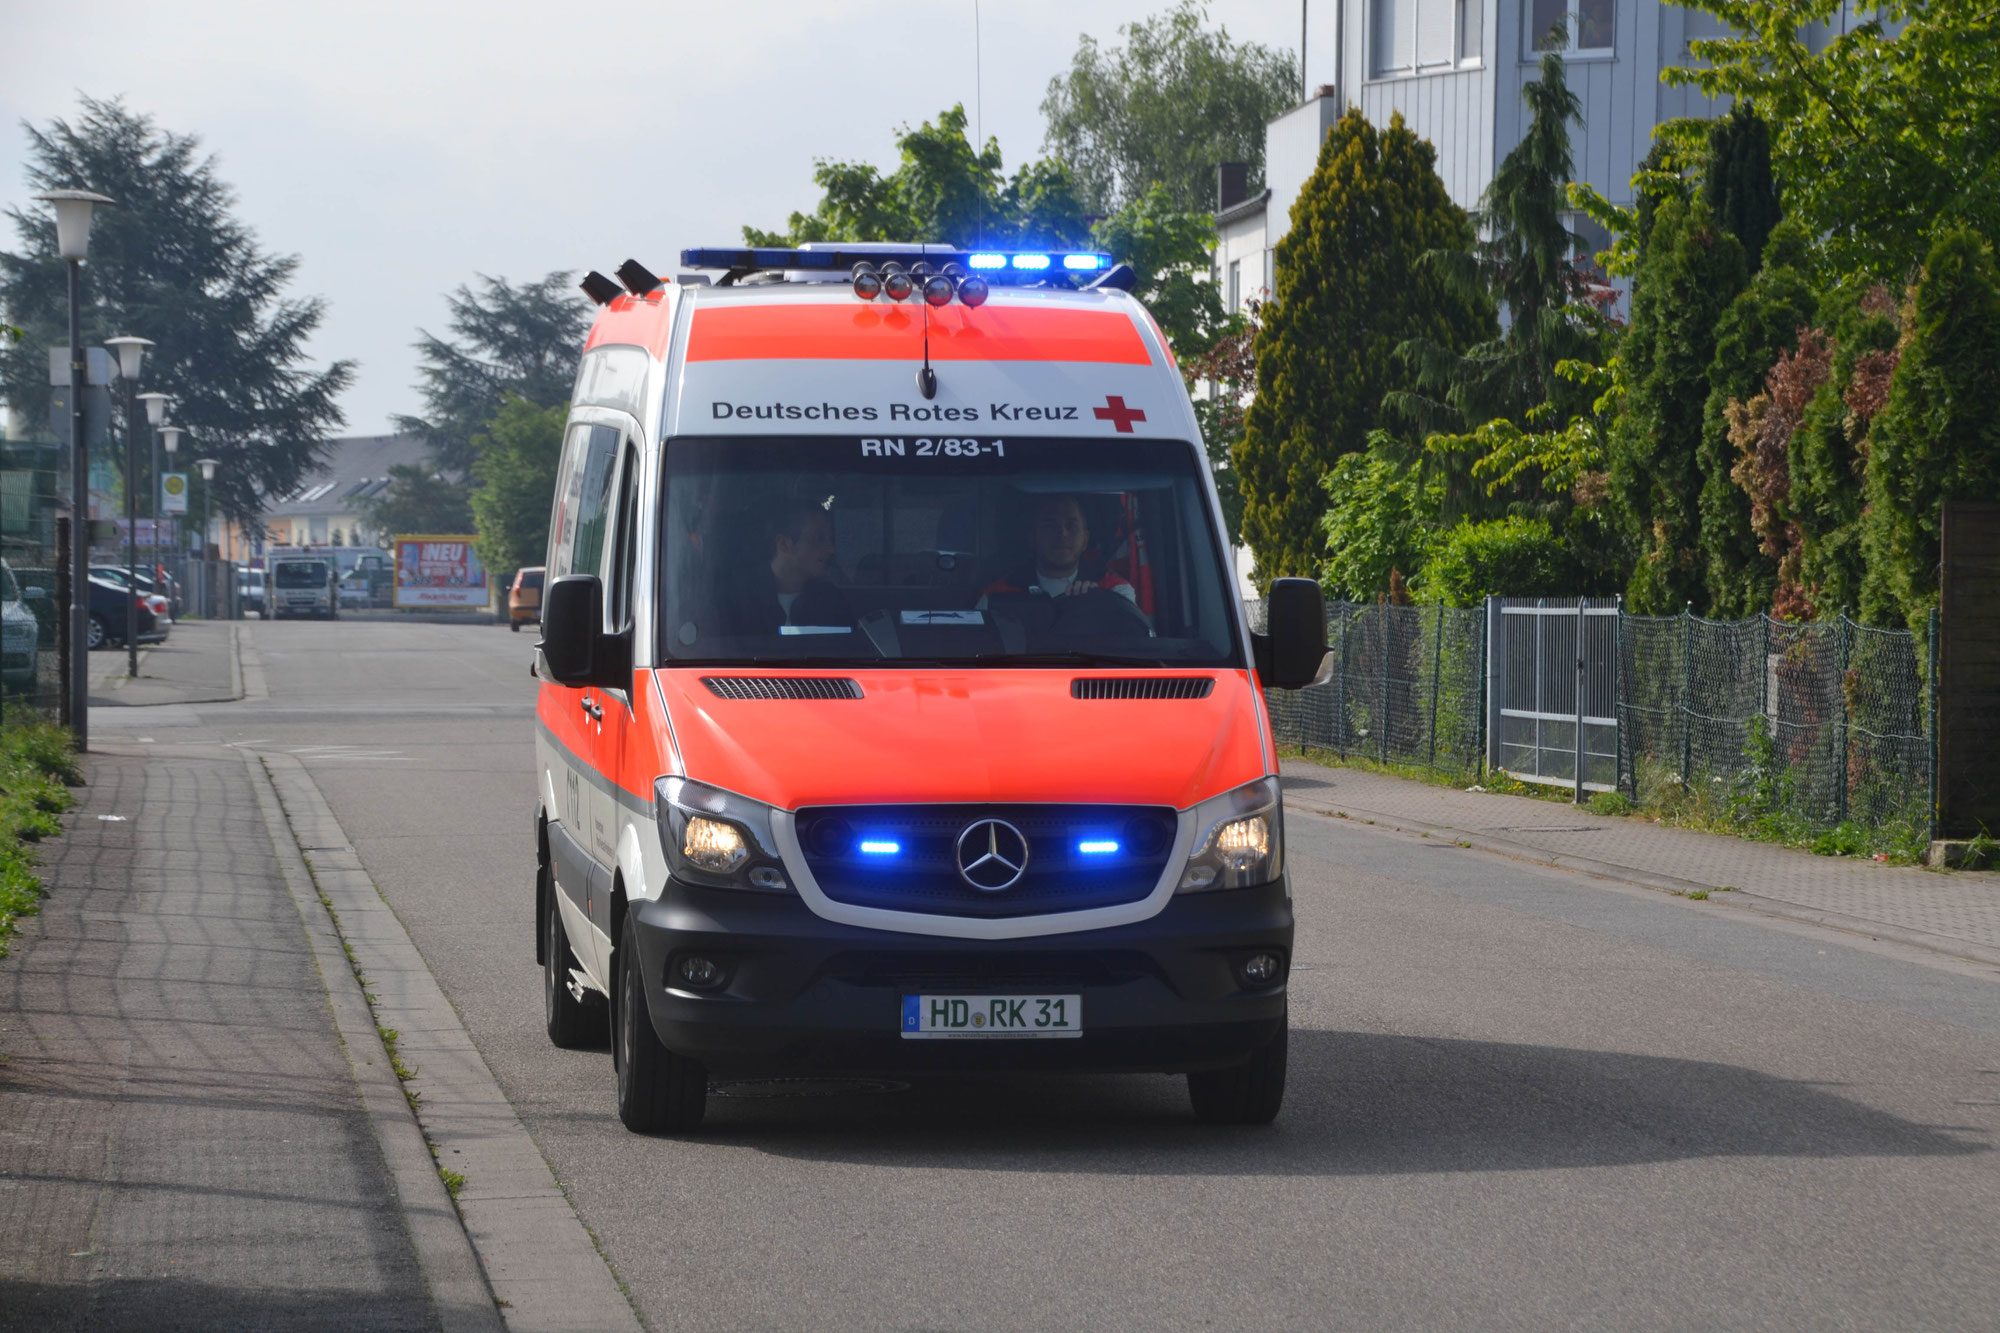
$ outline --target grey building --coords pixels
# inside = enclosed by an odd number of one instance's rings
[[[360,503],[381,493],[388,485],[390,467],[402,464],[429,464],[429,451],[419,438],[405,435],[336,438],[330,441],[324,461],[288,494],[271,499],[264,513],[267,542],[273,545],[371,545],[377,535],[369,530]]]

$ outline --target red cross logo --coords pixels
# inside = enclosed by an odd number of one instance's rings
[[[1122,396],[1107,396],[1106,406],[1094,408],[1094,416],[1099,419],[1112,421],[1118,433],[1132,433],[1132,422],[1146,420],[1146,415],[1143,410],[1127,407]]]

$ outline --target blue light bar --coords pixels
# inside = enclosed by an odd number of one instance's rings
[[[973,253],[967,258],[968,267],[974,270],[992,270],[1005,268],[1007,264],[1007,256],[995,253]]]
[[[833,243],[823,248],[737,247],[704,247],[682,250],[680,257],[683,268],[720,270],[742,275],[758,272],[785,271],[845,275],[862,261],[879,268],[892,261],[909,268],[921,262],[941,271],[946,264],[957,263],[969,271],[1008,276],[1022,275],[1031,280],[1052,269],[1076,276],[1098,274],[1113,268],[1113,256],[1104,252],[963,250],[937,244],[849,249]]]
[[[1094,271],[1102,267],[1102,256],[1094,254],[1070,254],[1063,257],[1063,267],[1068,270],[1079,271]]]
[[[1078,842],[1078,853],[1085,855],[1104,855],[1115,854],[1119,849],[1119,843],[1114,840],[1087,840]]]
[[[883,856],[899,855],[901,848],[898,842],[890,840],[868,839],[858,843],[859,851],[866,855]]]
[[[1047,254],[1027,253],[1013,255],[1011,262],[1013,268],[1020,270],[1042,270],[1050,267],[1050,258]]]

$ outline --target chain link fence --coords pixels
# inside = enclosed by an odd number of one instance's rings
[[[1744,821],[1775,817],[1802,835],[1853,823],[1929,833],[1934,800],[1935,748],[1930,666],[1926,641],[1908,631],[1869,628],[1845,618],[1803,625],[1762,617],[1741,621],[1635,616],[1593,604],[1577,613],[1592,628],[1582,639],[1556,622],[1535,631],[1556,645],[1524,666],[1514,647],[1496,657],[1489,650],[1502,598],[1481,609],[1329,603],[1327,637],[1336,666],[1329,682],[1300,691],[1270,691],[1267,700],[1277,741],[1473,780],[1486,768],[1490,725],[1521,726],[1504,714],[1544,712],[1548,738],[1502,740],[1500,766],[1525,780],[1573,785],[1575,762],[1562,767],[1561,750],[1575,745],[1575,730],[1561,731],[1558,714],[1580,706],[1589,725],[1586,787],[1614,788],[1639,803],[1693,798]],[[1252,629],[1264,629],[1263,603],[1248,603]],[[1514,766],[1528,752],[1550,752],[1531,770]]]
[[[45,445],[8,441],[0,443],[0,725],[32,716],[54,719],[60,710],[64,693],[62,658],[66,554],[62,548],[67,528],[57,522],[60,449]]]

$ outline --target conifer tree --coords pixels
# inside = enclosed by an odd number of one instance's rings
[[[1921,633],[1938,596],[1941,504],[1954,498],[1990,500],[2000,495],[2000,282],[1990,247],[1969,228],[1945,232],[1932,247],[1911,299],[1913,315],[1885,404],[1872,426],[1860,539],[1866,569],[1860,596],[1862,619],[1873,624],[1906,623]]]
[[[1728,618],[1745,618],[1769,607],[1777,577],[1777,561],[1763,550],[1752,523],[1751,498],[1732,476],[1740,451],[1730,436],[1729,404],[1748,402],[1758,391],[1781,355],[1796,349],[1800,330],[1813,322],[1818,302],[1801,269],[1805,259],[1805,235],[1796,224],[1782,223],[1770,235],[1767,264],[1729,307],[1717,330],[1716,351],[1710,367],[1700,449],[1700,539],[1710,615]]]
[[[1858,608],[1863,571],[1860,529],[1863,501],[1862,479],[1869,454],[1871,424],[1885,401],[1899,355],[1901,329],[1893,301],[1883,287],[1849,284],[1822,295],[1821,324],[1833,333],[1832,374],[1816,389],[1788,448],[1789,508],[1799,533],[1800,584],[1806,606],[1821,616]]]
[[[1703,195],[1718,224],[1735,235],[1743,246],[1749,270],[1753,275],[1761,269],[1766,241],[1782,215],[1772,166],[1769,129],[1748,103],[1738,102],[1728,115],[1716,118],[1709,131],[1709,154],[1703,182]]]
[[[322,300],[287,294],[299,260],[266,252],[233,213],[235,198],[196,137],[169,132],[118,102],[84,97],[80,117],[28,128],[27,183],[34,189],[89,188],[114,197],[118,206],[100,209],[93,226],[81,327],[86,345],[123,333],[152,339],[141,388],[171,393],[175,422],[189,429],[198,452],[221,460],[211,495],[216,514],[254,522],[261,517],[265,496],[294,489],[343,418],[336,399],[353,378],[353,362],[338,360],[314,369],[306,349],[326,312]],[[43,420],[48,399],[46,348],[67,341],[66,281],[52,216],[15,209],[8,212],[20,238],[18,252],[0,254],[0,307],[26,334],[0,355],[5,397],[32,420]],[[114,411],[123,412],[125,394],[113,393]]]
[[[1322,143],[1317,167],[1293,206],[1289,232],[1277,247],[1277,293],[1256,340],[1258,390],[1233,459],[1244,494],[1243,534],[1256,555],[1259,581],[1282,575],[1317,576],[1325,546],[1318,522],[1326,502],[1320,479],[1341,456],[1361,450],[1378,421],[1384,393],[1408,386],[1409,374],[1392,355],[1401,342],[1418,336],[1459,351],[1493,330],[1491,306],[1447,287],[1418,263],[1428,250],[1469,247],[1473,236],[1467,214],[1451,201],[1435,168],[1436,150],[1409,130],[1399,114],[1381,132],[1351,109]]]
[[[1634,611],[1666,614],[1703,595],[1699,539],[1703,416],[1721,316],[1747,281],[1742,246],[1716,224],[1704,200],[1669,197],[1658,206],[1634,286],[1631,326],[1620,348],[1627,388],[1624,409],[1609,442],[1609,498],[1615,518],[1635,566],[1627,592]]]

